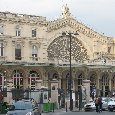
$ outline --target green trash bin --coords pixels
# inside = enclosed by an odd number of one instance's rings
[[[0,114],[6,114],[7,112],[7,103],[5,102],[1,103],[0,104]]]
[[[50,112],[50,103],[44,103],[43,106],[43,112]]]
[[[49,107],[50,113],[53,109],[53,104],[51,103],[49,103]]]

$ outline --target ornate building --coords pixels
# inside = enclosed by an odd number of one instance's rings
[[[45,17],[32,15],[9,13],[11,12],[0,12],[0,87],[2,88],[6,87],[9,80],[12,80],[14,88],[24,88],[24,89],[28,88],[35,89],[35,80],[42,80],[42,85],[47,86],[50,90],[50,80],[56,78],[59,82],[59,87],[65,90],[68,89],[69,79],[68,81],[70,70],[70,40],[70,36],[62,34],[63,32],[72,33],[77,33],[77,35],[71,34],[71,60],[72,80],[73,90],[77,90],[82,84],[83,79],[87,79],[91,81],[89,87],[96,86],[97,91],[98,91],[104,96],[108,95],[108,92],[115,90],[115,69],[114,71],[115,65],[115,46],[113,37],[108,37],[93,30],[82,23],[78,22],[77,20],[72,17],[68,7],[66,5],[62,14],[62,17],[56,20],[52,21],[47,21]]]

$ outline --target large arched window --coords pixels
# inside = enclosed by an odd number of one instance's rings
[[[112,90],[115,90],[115,76],[114,74],[112,81]]]
[[[96,92],[96,74],[91,74],[90,79],[90,96],[94,96],[94,95]]]
[[[3,43],[0,43],[0,56],[4,56],[4,47]]]
[[[6,71],[2,72],[0,72],[0,100],[4,98],[5,97],[7,97],[7,93],[6,80],[6,74],[5,76]]]
[[[53,42],[49,45],[47,50],[48,54],[48,59],[50,60],[54,60],[56,59],[64,61],[69,61],[70,59],[70,37],[68,36],[64,36],[66,37],[59,37],[53,40]],[[77,62],[81,62],[88,59],[88,57],[87,50],[79,39],[72,37],[71,38],[71,59],[76,61]]]
[[[107,96],[109,93],[109,89],[110,91],[109,87],[109,83],[108,74],[106,73],[104,73],[101,80],[102,88],[101,95],[103,96]]]
[[[0,89],[3,89],[6,84],[6,82],[5,84],[6,79],[5,75],[2,73],[0,73]]]
[[[38,60],[37,55],[38,54],[38,50],[37,46],[33,45],[32,48],[32,60],[36,60],[37,61]]]
[[[17,44],[15,48],[15,59],[17,60],[21,60],[21,45],[19,44]]]
[[[19,88],[18,89],[23,87],[23,76],[22,72],[18,70],[14,70],[13,75],[13,79],[12,77],[13,81],[13,84],[15,88]]]
[[[79,73],[78,80],[78,91],[80,89],[83,83],[83,77],[82,72],[80,75]]]
[[[37,80],[39,80],[40,79],[39,74],[35,71],[30,71],[29,75],[28,82],[30,89],[34,89],[33,90],[35,89],[36,81]]]

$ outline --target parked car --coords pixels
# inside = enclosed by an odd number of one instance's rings
[[[102,97],[102,110],[108,110],[108,104],[110,100],[110,97]]]
[[[90,102],[84,105],[84,110],[87,111],[92,111],[96,110],[95,104],[93,100],[90,100]]]
[[[34,106],[32,102],[33,101],[27,100],[19,100],[19,101],[12,103],[14,104],[10,106],[6,115],[41,115],[41,113],[38,107],[39,106]]]
[[[84,106],[84,110],[87,111],[92,111],[96,110],[95,104],[93,100],[90,100],[89,103],[85,104]],[[110,98],[108,97],[102,97],[102,104],[103,102],[102,106],[102,110],[108,110],[108,104],[110,100]]]
[[[115,98],[111,98],[108,104],[108,110],[111,111],[115,110]]]

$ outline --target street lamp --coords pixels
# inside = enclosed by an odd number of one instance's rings
[[[69,59],[70,63],[70,74],[69,78],[70,84],[69,84],[70,98],[70,111],[74,110],[73,109],[73,105],[72,92],[72,74],[71,61],[71,54],[72,40],[72,35],[80,35],[76,32],[77,33],[67,32],[68,31],[62,33],[63,37],[64,36],[68,35],[69,37],[70,42],[68,43],[70,44],[69,48],[70,46],[69,50],[70,60]]]

